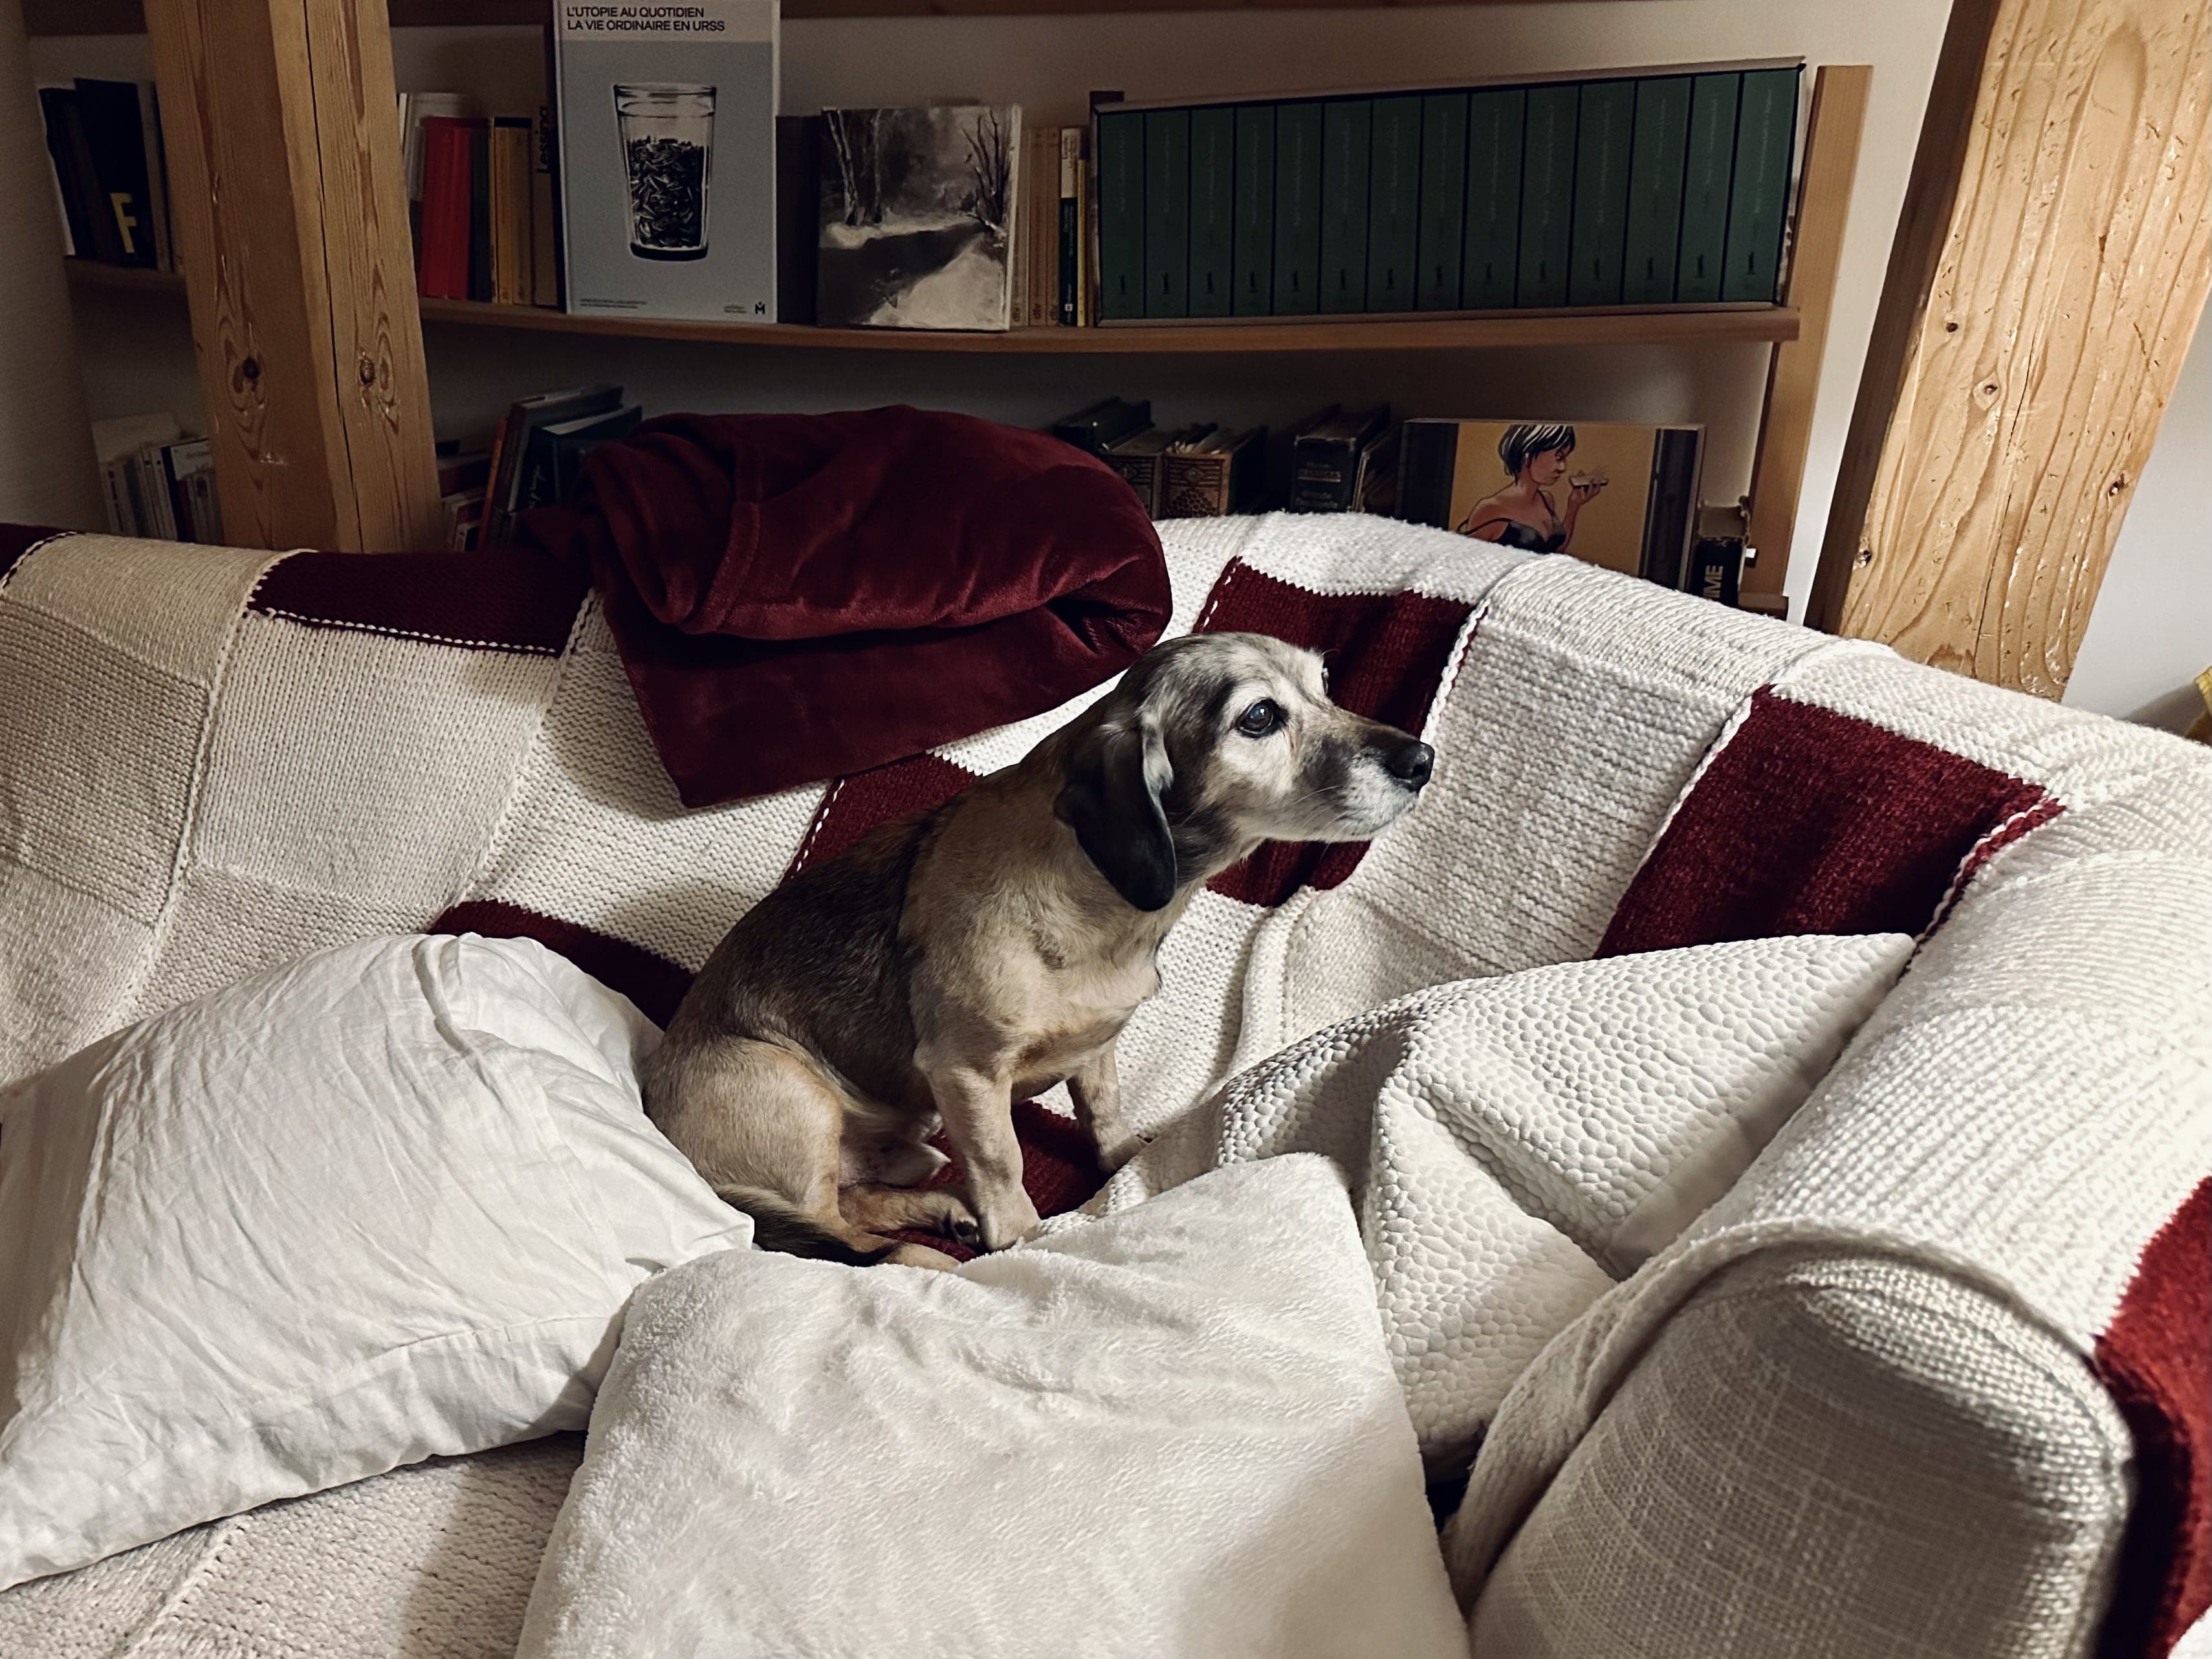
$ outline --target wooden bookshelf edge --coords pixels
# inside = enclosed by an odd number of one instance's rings
[[[1799,336],[1800,313],[1787,306],[1702,310],[1609,310],[1427,319],[1312,320],[1067,329],[1050,327],[988,333],[819,327],[804,325],[752,325],[573,314],[543,308],[426,298],[417,302],[423,323],[763,348],[994,355],[1172,355],[1508,349],[1790,341]],[[71,280],[88,289],[182,295],[183,278],[173,273],[121,268],[73,259]]]

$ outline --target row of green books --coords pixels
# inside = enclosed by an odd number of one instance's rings
[[[1802,65],[1759,64],[1384,94],[1171,106],[1102,106],[1096,134],[1100,320],[1775,301],[1786,222]]]

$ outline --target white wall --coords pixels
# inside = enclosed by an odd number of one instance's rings
[[[794,21],[785,25],[784,100],[787,110],[958,96],[1021,103],[1031,118],[1055,124],[1082,119],[1090,88],[1115,88],[1139,99],[1191,97],[1767,56],[1875,64],[1872,98],[1788,586],[1801,614],[1947,8],[1925,0],[1556,0],[1553,3],[1341,11]],[[1706,499],[1730,500],[1747,486],[1767,351],[1756,344],[1534,352],[1340,353],[1194,359],[1133,356],[1000,359],[671,345],[433,325],[426,338],[441,434],[483,431],[519,393],[586,378],[621,380],[652,410],[817,410],[905,400],[1036,425],[1106,392],[1152,398],[1159,420],[1285,422],[1321,402],[1388,399],[1401,415],[1546,413],[1572,418],[1705,422],[1711,430]],[[103,295],[82,301],[88,389],[98,416],[167,405],[197,422],[197,392],[181,307],[156,299]],[[543,71],[539,34],[526,28],[400,30],[394,61],[402,89],[468,88],[515,111],[535,105]],[[42,74],[146,74],[143,39],[52,39],[33,43]]]
[[[2064,698],[2068,704],[2180,731],[2204,708],[2192,678],[2212,664],[2212,330],[2200,324],[2109,563]]]

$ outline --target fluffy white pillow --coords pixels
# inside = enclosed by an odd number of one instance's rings
[[[1466,1659],[1465,1631],[1446,1585],[1413,1435],[1382,1348],[1369,1272],[1340,1173],[1321,1158],[1288,1158],[1214,1173],[1128,1214],[942,1273],[890,1266],[864,1272],[759,1252],[728,1253],[665,1273],[640,1292],[593,1415],[585,1457],[547,1545],[519,1650],[520,1659],[784,1659],[799,1655],[972,1659],[1151,1654],[1202,1659]]]
[[[1116,1212],[1215,1166],[1299,1151],[1327,1152],[1349,1173],[1395,1361],[1425,1453],[1439,1469],[1463,1463],[1509,1388],[1552,1336],[1723,1195],[1812,1090],[1895,978],[1912,948],[1904,934],[1765,938],[1552,966],[1421,990],[1296,1043],[1230,1081],[1120,1172],[1088,1209]]]
[[[722,1204],[642,1115],[634,1072],[657,1031],[629,1003],[532,941],[410,936],[343,947],[260,975],[117,1034],[0,1094],[0,1587],[77,1566],[210,1519],[364,1477],[434,1455],[465,1453],[584,1425],[630,1291],[659,1267],[750,1243],[750,1221]]]

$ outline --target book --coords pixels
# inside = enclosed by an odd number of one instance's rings
[[[70,244],[77,255],[117,264],[122,262],[122,244],[111,207],[106,199],[88,140],[75,87],[42,87],[38,90],[49,151],[68,213]]]
[[[1010,325],[1011,237],[1019,161],[1020,111],[1012,106],[959,105],[824,110],[816,319],[823,325],[862,327],[1004,331]]]
[[[163,447],[159,452],[161,472],[167,489],[178,540],[209,545],[219,545],[223,538],[220,512],[215,495],[212,447],[204,438],[176,442]]]
[[[1684,303],[1712,303],[1721,299],[1741,73],[1702,74],[1693,77],[1674,299]]]
[[[136,82],[78,78],[75,85],[76,108],[101,205],[115,232],[116,249],[109,261],[126,266],[154,269],[159,264],[148,167],[147,137],[142,119],[139,87]]]
[[[1423,100],[1417,95],[1374,100],[1371,127],[1365,309],[1377,313],[1411,312],[1416,308],[1419,276],[1417,252],[1421,176]]]
[[[811,324],[816,321],[819,243],[817,199],[823,120],[819,116],[778,116],[775,120],[776,319],[782,323]]]
[[[1235,112],[1232,249],[1233,314],[1267,315],[1273,305],[1275,108],[1271,105],[1239,106]]]
[[[531,258],[530,302],[543,307],[557,308],[561,306],[561,271],[556,205],[557,139],[550,105],[541,105],[533,120],[531,135],[531,198],[529,213]]]
[[[418,261],[417,291],[422,297],[465,299],[469,290],[472,179],[469,118],[432,117],[424,122],[424,195],[422,207],[422,236]]]
[[[1418,218],[1416,305],[1421,310],[1453,310],[1461,307],[1468,133],[1468,95],[1462,92],[1431,94],[1422,99]]]
[[[1372,100],[1334,100],[1323,106],[1320,219],[1320,284],[1318,310],[1326,313],[1356,313],[1366,308],[1367,264],[1373,107]]]
[[[1358,411],[1331,405],[1301,422],[1292,434],[1291,510],[1297,512],[1344,512],[1362,510],[1372,497],[1371,487],[1395,443],[1387,404]]]
[[[531,303],[533,276],[531,240],[531,121],[527,117],[502,116],[492,118],[489,133],[489,179],[490,298],[495,303],[517,305]]]
[[[515,491],[514,513],[566,503],[578,483],[582,461],[599,445],[627,436],[642,421],[642,406],[634,404],[601,413],[532,427],[525,439],[520,471]]]
[[[1794,68],[1748,70],[1742,76],[1721,298],[1725,301],[1771,302],[1777,299],[1796,131],[1801,71]]]
[[[1060,133],[1058,129],[1042,128],[1024,133],[1022,187],[1024,205],[1021,233],[1029,251],[1030,312],[1034,326],[1059,325],[1060,228],[1058,213]]]
[[[1578,106],[1568,301],[1572,306],[1620,304],[1623,288],[1622,262],[1628,200],[1637,83],[1629,80],[1606,80],[1582,85]]]
[[[1103,454],[1115,444],[1151,426],[1151,405],[1149,400],[1128,402],[1118,398],[1107,398],[1054,422],[1050,429],[1052,435],[1091,454]]]
[[[1279,104],[1276,111],[1274,150],[1275,172],[1273,314],[1306,314],[1318,311],[1321,281],[1322,155],[1323,135],[1323,106],[1316,101]]]
[[[491,450],[479,544],[486,547],[503,544],[509,538],[520,497],[520,482],[531,434],[540,427],[610,413],[622,406],[622,386],[599,383],[547,392],[524,398],[512,405],[495,434]]]
[[[568,309],[576,313],[768,322],[776,319],[775,122],[780,18],[777,0],[690,0],[679,6],[560,5],[553,27],[555,112],[559,141],[560,214]],[[872,194],[841,240],[865,266],[865,244],[885,235]]]
[[[1061,325],[1078,326],[1082,319],[1081,297],[1084,240],[1082,226],[1083,171],[1081,129],[1071,127],[1060,131],[1057,163],[1058,194],[1055,204],[1056,241],[1054,248],[1056,278],[1054,285],[1056,321]]]
[[[1139,319],[1145,313],[1144,115],[1138,112],[1104,112],[1096,117],[1096,144],[1098,165],[1098,206],[1097,252],[1100,281],[1098,307],[1101,320]]]
[[[1740,586],[1744,546],[1741,537],[1700,537],[1696,539],[1689,557],[1683,590],[1731,608],[1738,608],[1741,603]]]
[[[1256,509],[1264,480],[1267,428],[1258,427],[1237,432],[1211,427],[1195,437],[1182,436],[1170,442],[1162,459],[1159,517],[1169,519],[1242,514]]]
[[[1686,76],[1645,78],[1638,82],[1623,258],[1622,301],[1629,304],[1661,306],[1674,300],[1680,229],[1692,83]]]
[[[1074,321],[1077,326],[1091,326],[1097,321],[1095,248],[1096,214],[1091,160],[1085,154],[1077,161],[1077,229],[1075,253],[1077,301]],[[1085,137],[1077,129],[1079,143]]]
[[[1190,112],[1184,109],[1149,110],[1145,115],[1144,217],[1145,316],[1148,319],[1183,317],[1188,315]]]
[[[1161,460],[1169,444],[1176,434],[1155,427],[1147,427],[1114,443],[1103,453],[1102,459],[1128,483],[1150,516],[1158,517],[1160,501]]]
[[[1219,317],[1231,314],[1233,296],[1233,246],[1236,111],[1225,106],[1194,110],[1190,125],[1188,314],[1194,317]]]
[[[1523,151],[1528,94],[1522,88],[1472,92],[1468,99],[1467,186],[1462,264],[1462,307],[1476,310],[1511,308],[1515,303],[1518,272]]]
[[[1625,574],[1678,586],[1696,516],[1702,428],[1624,423],[1516,422],[1417,418],[1406,422],[1399,484],[1399,513],[1411,521],[1437,526],[1471,538],[1535,553],[1565,553]]]
[[[168,270],[179,269],[174,247],[163,136],[160,120],[157,88],[151,80],[132,82],[137,98],[140,136],[149,195],[149,210],[155,246],[155,268]]]
[[[127,537],[149,537],[158,534],[147,510],[141,505],[140,461],[143,452],[185,440],[185,432],[171,414],[151,413],[93,421],[94,447],[102,481],[104,514],[112,532]]]
[[[419,270],[422,241],[422,209],[428,123],[434,118],[466,119],[483,113],[477,100],[464,93],[433,91],[400,94],[403,175],[408,197],[410,228]]]
[[[1522,174],[1522,206],[1515,304],[1522,307],[1563,307],[1568,303],[1576,142],[1580,93],[1575,83],[1534,86],[1528,91]]]
[[[489,119],[471,119],[466,124],[471,172],[469,265],[466,298],[477,302],[490,302],[494,297],[492,170]]]

